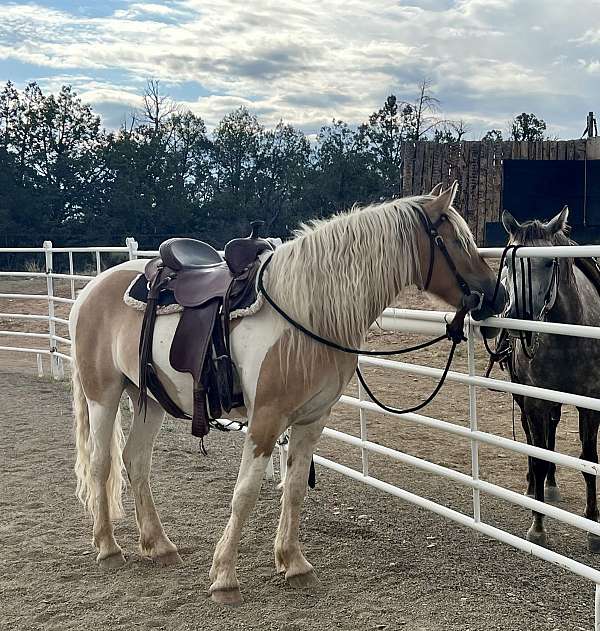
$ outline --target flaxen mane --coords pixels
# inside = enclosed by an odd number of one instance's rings
[[[402,289],[412,284],[422,284],[422,273],[419,262],[418,244],[423,228],[419,214],[422,204],[435,198],[428,196],[395,200],[362,208],[356,207],[325,220],[316,220],[301,226],[295,233],[295,238],[278,248],[268,272],[267,287],[273,297],[292,317],[317,334],[347,346],[359,347],[369,327],[385,308],[395,302]],[[467,225],[455,210],[449,209],[448,217],[457,238],[465,249],[470,250],[476,247]],[[293,331],[289,334],[295,341],[296,357],[304,356],[312,343],[303,335]]]

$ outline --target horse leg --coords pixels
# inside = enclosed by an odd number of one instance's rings
[[[130,388],[128,391],[134,404],[134,413],[131,427],[123,453],[123,460],[134,496],[136,519],[140,535],[139,544],[141,552],[156,561],[161,565],[174,565],[182,562],[175,546],[165,533],[155,506],[149,481],[154,442],[164,420],[165,413],[157,403],[149,399],[145,415],[137,405],[138,393],[137,389]]]
[[[533,460],[531,456],[528,456],[528,471],[526,476],[527,484],[526,496],[533,498],[535,494],[534,487]],[[519,402],[521,413],[521,423],[526,436],[527,444],[532,445],[532,438],[529,426],[529,422],[526,414],[522,406],[522,402]],[[515,400],[519,401],[516,396]]]
[[[549,469],[546,483],[545,494],[546,500],[550,503],[555,503],[560,502],[561,498],[559,488],[556,479],[556,464],[551,462],[549,465]],[[548,449],[554,451],[555,449],[556,430],[561,418],[561,406],[558,405],[552,408],[550,419],[548,441]]]
[[[546,426],[549,421],[549,415],[542,410],[536,410],[532,411],[527,411],[527,417],[532,440],[533,444],[538,447],[547,448],[547,430]],[[532,458],[532,470],[534,482],[534,496],[537,501],[544,502],[544,484],[549,469],[547,461],[536,458]],[[548,543],[548,537],[544,525],[544,515],[533,510],[533,522],[526,536],[527,540],[545,547]]]
[[[121,493],[121,453],[115,454],[115,449],[120,450],[121,445],[113,445],[116,434],[120,435],[120,419],[118,419],[121,387],[102,403],[88,401],[90,437],[90,478],[91,508],[93,516],[93,542],[98,550],[97,563],[104,569],[114,569],[123,565],[126,561],[122,551],[115,539],[112,521],[115,511],[114,503],[116,495]],[[110,489],[116,484],[119,488]],[[109,479],[112,475],[112,485]]]
[[[306,491],[309,470],[314,448],[319,439],[325,423],[325,419],[305,425],[292,425],[288,448],[287,469],[282,500],[281,514],[275,542],[275,564],[278,572],[285,572],[285,577],[289,584],[295,587],[306,587],[316,582],[316,578],[311,564],[307,561],[302,552],[299,540],[299,527],[301,507]]]
[[[580,458],[596,463],[598,462],[597,443],[598,428],[600,421],[600,414],[597,412],[580,408],[579,411],[579,431],[582,449]],[[596,476],[583,473],[586,484],[586,502],[585,517],[594,521],[598,522],[598,512],[596,486]],[[591,552],[600,553],[600,537],[592,533],[587,533],[588,547]]]
[[[254,413],[246,437],[240,467],[231,505],[231,515],[224,532],[215,549],[212,566],[209,575],[212,582],[208,592],[212,600],[221,604],[238,605],[242,601],[236,571],[236,564],[242,528],[257,500],[264,474],[277,438],[285,428],[285,424],[279,421],[270,422],[269,416],[254,418]]]

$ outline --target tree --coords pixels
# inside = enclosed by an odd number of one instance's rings
[[[439,117],[439,107],[440,101],[431,93],[431,82],[427,79],[425,79],[419,84],[417,97],[413,103],[404,103],[403,112],[406,121],[407,135],[407,139],[416,142],[427,139],[427,135],[439,127],[450,122]]]
[[[359,130],[352,129],[347,123],[335,119],[331,124],[322,128],[319,133],[314,153],[315,173],[310,183],[311,197],[311,206],[317,214],[329,214],[359,201],[366,201],[377,198],[381,193],[381,188],[377,185],[380,181],[375,172],[372,156],[364,134]]]
[[[178,108],[168,95],[162,93],[159,80],[149,80],[145,89],[143,97],[144,106],[142,115],[144,122],[150,126],[157,134],[163,125],[173,114],[177,113]]]
[[[432,140],[435,142],[444,143],[461,142],[463,138],[470,130],[469,124],[462,120],[456,121],[448,121],[443,123],[435,129]]]
[[[484,135],[481,140],[487,142],[498,142],[503,141],[503,136],[501,130],[494,129],[487,131],[485,135]]]
[[[395,95],[389,95],[382,108],[372,114],[367,123],[359,127],[359,140],[369,152],[372,158],[373,166],[381,180],[384,195],[389,196],[399,193],[401,189],[402,149],[408,133],[405,112],[408,105],[399,103]]]
[[[267,221],[269,231],[287,232],[297,221],[302,214],[304,201],[305,185],[311,169],[310,158],[310,143],[302,132],[280,121],[273,130],[266,131],[261,134],[257,158],[255,202],[252,212],[257,217],[261,216]]]
[[[543,140],[546,129],[546,124],[544,120],[539,118],[535,114],[521,113],[510,122],[510,138],[514,141],[539,141]]]

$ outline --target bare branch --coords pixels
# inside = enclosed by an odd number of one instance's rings
[[[155,132],[158,132],[162,122],[169,118],[173,114],[178,112],[178,107],[174,101],[167,95],[161,93],[160,84],[159,80],[152,79],[147,81],[147,86],[143,96],[144,104],[144,113],[145,122],[152,126]]]

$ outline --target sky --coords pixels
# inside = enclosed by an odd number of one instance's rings
[[[109,128],[118,127],[139,105],[147,80],[156,78],[171,97],[203,118],[211,129],[224,114],[244,104],[269,128],[282,119],[311,135],[334,118],[355,124],[365,121],[391,93],[404,100],[413,100],[420,80],[429,79],[445,118],[465,120],[471,131],[468,137],[477,139],[489,128],[507,129],[510,118],[523,111],[532,112],[546,120],[550,133],[564,139],[581,137],[587,113],[600,107],[600,0],[156,0],[151,2],[123,0],[42,0],[27,2],[0,0],[0,82],[12,81],[19,89],[34,80],[46,91],[57,91],[63,83],[72,85],[84,101],[91,104]]]

